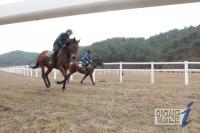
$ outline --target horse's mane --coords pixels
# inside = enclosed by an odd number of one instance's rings
[[[97,61],[101,61],[103,60],[96,58],[98,59],[93,59],[91,60],[96,62]]]

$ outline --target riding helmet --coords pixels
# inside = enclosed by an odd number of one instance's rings
[[[66,32],[66,33],[71,34],[73,34],[72,30],[70,29],[69,28]]]

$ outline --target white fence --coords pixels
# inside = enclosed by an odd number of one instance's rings
[[[151,84],[154,84],[155,80],[155,75],[154,77],[155,72],[168,72],[179,73],[183,73],[184,77],[184,81],[185,85],[189,85],[189,73],[200,73],[200,69],[189,69],[189,67],[188,66],[192,64],[193,65],[200,65],[200,62],[189,62],[187,61],[183,62],[126,62],[108,63],[104,63],[105,67],[107,65],[117,65],[120,67],[116,69],[95,69],[94,73],[93,74],[94,82],[96,78],[96,72],[101,73],[110,73],[114,74],[119,75],[119,80],[122,84],[123,80],[123,73],[129,73],[133,74],[138,73],[149,73],[150,77]],[[36,69],[34,70],[30,68],[27,66],[16,66],[12,67],[0,68],[3,71],[9,72],[10,73],[21,74],[25,76],[33,76],[38,77],[38,72],[39,74],[40,69]],[[155,65],[183,65],[183,69],[154,69],[155,67]],[[123,65],[146,65],[150,66],[150,69],[123,69]],[[53,72],[53,78],[56,79],[57,79],[58,72],[59,71],[54,69]],[[70,79],[73,80],[73,74]]]

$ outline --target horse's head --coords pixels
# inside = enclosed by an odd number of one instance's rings
[[[72,40],[71,38],[69,44],[68,49],[70,53],[70,55],[72,59],[76,59],[77,53],[78,53],[79,45],[78,45],[80,41],[81,40],[76,40],[74,37]]]
[[[100,66],[100,67],[104,68],[104,65],[102,60],[100,59],[95,59],[94,58],[93,63],[95,63],[96,66]]]

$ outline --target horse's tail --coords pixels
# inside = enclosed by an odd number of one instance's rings
[[[30,68],[35,69],[39,67],[39,63],[38,62],[34,65],[29,65]]]

